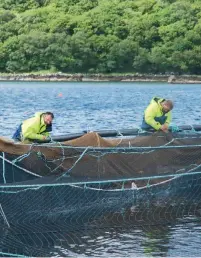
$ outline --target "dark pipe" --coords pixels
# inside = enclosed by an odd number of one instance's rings
[[[139,132],[141,131],[137,128],[134,128],[132,129],[111,130],[105,130],[93,131],[97,133],[102,137],[110,137],[125,136],[144,135],[148,135],[152,133],[151,131],[149,132]],[[84,131],[80,133],[71,133],[63,135],[57,136],[52,136],[52,140],[55,141],[59,142],[66,141],[78,138],[82,136],[88,132],[86,131]],[[190,125],[186,125],[184,126],[179,126],[176,128],[178,133],[179,132],[193,130],[196,132],[197,132],[201,131],[201,125],[196,125],[188,126]],[[170,126],[169,132],[175,132],[175,128]]]

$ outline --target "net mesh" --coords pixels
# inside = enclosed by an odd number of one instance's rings
[[[16,144],[2,140],[0,142],[0,151],[4,152],[4,156],[1,160],[4,170],[1,174],[5,177],[6,183],[23,181],[19,179],[17,174],[21,174],[20,167],[39,176],[47,176],[54,175],[55,177],[70,176],[71,180],[79,180],[79,178],[87,180],[102,180],[109,179],[114,180],[122,178],[125,179],[135,177],[142,177],[199,171],[201,161],[200,152],[201,136],[192,137],[176,138],[171,134],[163,135],[157,134],[150,136],[144,136],[133,138],[106,140],[102,138],[96,133],[89,133],[77,139],[60,144],[56,143],[52,143],[44,145],[35,144],[31,145]],[[14,178],[8,178],[12,174]]]
[[[78,248],[78,243],[84,243],[83,235],[87,232],[89,238],[92,231],[97,236],[108,230],[118,231],[122,226],[143,232],[150,227],[152,232],[157,228],[163,227],[176,223],[182,218],[182,223],[189,223],[200,218],[201,176],[201,137],[197,133],[193,136],[183,135],[163,134],[157,133],[150,136],[143,136],[111,139],[107,140],[102,138],[97,133],[89,133],[77,139],[61,143],[38,144],[26,145],[13,143],[4,139],[0,140],[1,162],[0,206],[0,222],[2,226],[0,242],[2,247],[0,252],[1,256],[8,255],[49,256],[50,253],[64,256],[72,253],[89,254],[84,246]],[[89,253],[99,255],[98,250],[94,250]],[[65,250],[62,250],[62,241],[65,241]],[[160,250],[156,253],[160,256]]]

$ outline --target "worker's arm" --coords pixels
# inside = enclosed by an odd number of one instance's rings
[[[159,130],[161,126],[162,125],[158,122],[156,122],[154,118],[158,115],[157,114],[158,109],[157,105],[153,104],[150,104],[145,111],[145,122],[155,129],[155,130]]]
[[[39,140],[44,140],[46,137],[46,135],[43,135],[39,133],[39,127],[40,127],[38,123],[39,122],[34,119],[32,119],[32,120],[28,122],[30,123],[23,124],[22,127],[22,134],[24,139]]]

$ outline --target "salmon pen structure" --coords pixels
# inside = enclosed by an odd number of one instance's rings
[[[109,138],[102,137],[96,132],[87,133],[75,139],[59,142],[25,144],[13,142],[2,138],[0,142],[1,153],[0,170],[0,203],[1,207],[0,222],[4,224],[11,224],[45,218],[53,219],[57,217],[74,218],[83,214],[92,216],[92,211],[96,210],[93,215],[98,216],[108,211],[117,211],[123,208],[162,204],[168,203],[172,205],[197,203],[201,196],[201,135],[197,132],[182,132],[173,133],[153,133],[148,135],[130,136],[124,136]]]

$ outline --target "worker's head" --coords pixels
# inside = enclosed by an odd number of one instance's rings
[[[166,113],[172,110],[174,105],[173,106],[173,102],[170,100],[166,100],[162,102],[161,105],[164,112]]]
[[[52,124],[52,122],[54,118],[54,114],[50,112],[47,112],[43,114],[44,118],[44,121],[46,125],[48,125]]]

